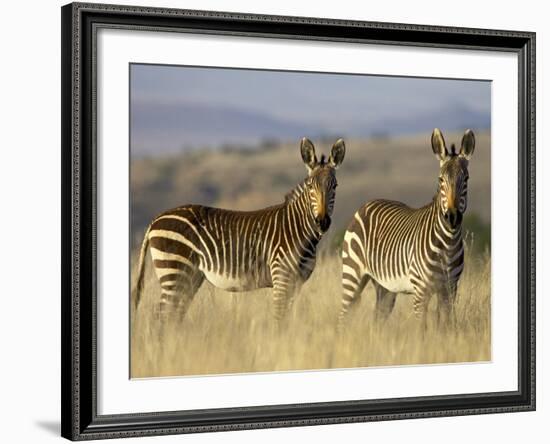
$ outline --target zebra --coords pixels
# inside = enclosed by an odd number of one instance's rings
[[[134,305],[137,310],[143,287],[146,252],[149,247],[155,272],[161,287],[159,316],[183,319],[197,291],[205,279],[218,288],[235,292],[246,291],[261,288],[273,288],[273,313],[276,320],[281,321],[300,287],[310,276],[315,266],[316,248],[323,235],[330,228],[337,184],[335,171],[343,161],[345,154],[345,142],[341,139],[336,140],[327,161],[323,154],[318,161],[313,143],[308,138],[302,138],[300,145],[301,156],[307,171],[307,177],[286,195],[284,203],[254,211],[235,211],[199,205],[185,205],[164,212],[154,218],[146,230],[140,253],[137,281],[134,291]]]
[[[464,253],[462,231],[462,221],[467,205],[468,164],[475,147],[474,133],[468,129],[463,136],[460,150],[457,154],[454,144],[448,152],[441,130],[435,128],[431,137],[432,149],[440,164],[437,192],[430,203],[418,209],[411,208],[403,203],[389,200],[374,200],[366,203],[355,213],[345,233],[342,254],[342,286],[343,293],[338,322],[339,331],[343,328],[345,317],[369,281],[373,282],[376,294],[375,319],[385,320],[393,310],[397,293],[413,294],[414,315],[421,320],[425,330],[427,306],[433,293],[437,296],[438,306],[437,317],[440,324],[454,323],[454,303],[456,298],[457,284],[464,267]]]

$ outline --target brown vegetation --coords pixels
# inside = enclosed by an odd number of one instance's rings
[[[271,314],[271,288],[243,293],[231,293],[217,289],[205,281],[197,294],[185,319],[180,323],[167,326],[163,338],[158,337],[158,322],[153,314],[161,291],[148,260],[145,291],[137,313],[132,313],[131,362],[131,377],[152,377],[360,367],[394,365],[487,361],[491,359],[491,314],[490,260],[487,252],[480,255],[474,253],[470,241],[466,259],[466,267],[459,284],[457,307],[457,327],[453,331],[437,328],[434,321],[429,322],[427,331],[423,332],[413,314],[411,296],[399,294],[394,311],[385,323],[377,325],[374,321],[374,291],[371,285],[367,285],[357,310],[349,321],[346,331],[340,338],[336,333],[336,321],[341,299],[341,259],[334,255],[325,255],[320,258],[313,274],[303,287],[281,330],[277,329]],[[430,306],[433,315],[436,303]]]

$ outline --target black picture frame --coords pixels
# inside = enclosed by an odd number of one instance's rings
[[[314,18],[274,16],[95,4],[73,3],[62,7],[61,55],[62,125],[62,305],[62,436],[74,440],[325,424],[523,411],[535,410],[535,33],[526,32],[339,20]],[[95,124],[96,120],[95,59],[96,31],[101,27],[223,34],[362,43],[368,43],[511,52],[517,54],[519,70],[519,131],[518,148],[519,170],[518,195],[519,199],[518,336],[518,391],[319,403],[108,415],[97,415],[96,342],[96,183],[97,177]]]

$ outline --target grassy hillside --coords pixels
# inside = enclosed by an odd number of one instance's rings
[[[196,203],[237,210],[252,210],[282,202],[286,193],[306,176],[299,152],[299,140],[291,144],[270,143],[256,149],[239,149],[187,151],[180,155],[158,158],[139,158],[131,162],[131,196],[132,248],[141,242],[144,228],[156,214],[166,209],[189,203]],[[346,158],[337,173],[338,187],[332,228],[326,236],[329,240],[346,227],[354,212],[366,201],[377,198],[400,200],[412,206],[421,206],[429,202],[436,190],[439,165],[431,150],[430,134],[422,136],[355,140],[346,140]],[[468,215],[476,218],[471,225],[477,230],[484,230],[490,222],[490,133],[476,133],[476,149],[470,164],[469,199]],[[329,154],[333,140],[315,141],[317,153]],[[459,144],[462,134],[445,134],[448,147],[453,142]]]

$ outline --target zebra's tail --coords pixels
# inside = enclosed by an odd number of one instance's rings
[[[147,249],[149,245],[149,233],[152,225],[149,225],[145,233],[143,242],[142,242],[139,259],[138,266],[138,274],[137,281],[132,293],[134,304],[135,309],[137,309],[141,298],[141,294],[143,289],[145,270],[145,265],[146,255]]]

